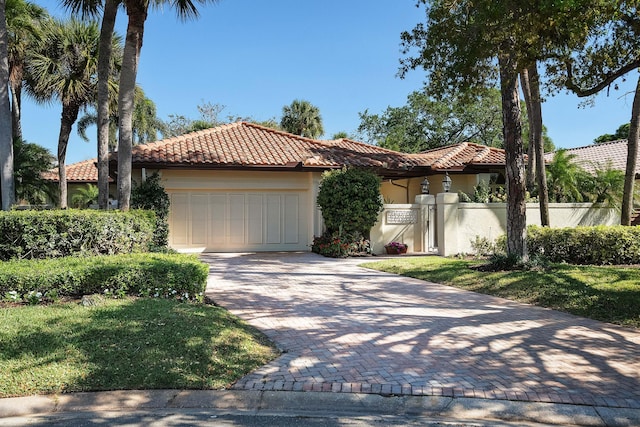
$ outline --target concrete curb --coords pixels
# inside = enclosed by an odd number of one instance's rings
[[[615,427],[630,427],[640,425],[640,409],[618,408],[487,399],[426,396],[386,396],[371,394],[351,394],[316,392],[180,390],[133,390],[123,391],[91,392],[44,396],[35,396],[0,399],[0,418],[64,412],[139,411],[164,409],[201,410],[208,409],[227,414],[268,415],[315,415],[328,413],[341,416],[384,415],[419,417],[433,417],[465,421],[490,420],[521,423],[542,423],[550,425],[569,425]]]

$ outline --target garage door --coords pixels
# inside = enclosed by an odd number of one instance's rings
[[[214,252],[251,251],[289,251],[309,249],[307,203],[306,192],[174,192],[170,193],[171,202],[169,223],[170,233],[170,246],[176,249],[187,249]]]

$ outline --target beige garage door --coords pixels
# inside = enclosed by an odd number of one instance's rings
[[[170,233],[170,246],[176,249],[186,249],[213,252],[256,251],[292,251],[309,249],[306,192],[262,192],[170,192],[171,203],[169,223]]]

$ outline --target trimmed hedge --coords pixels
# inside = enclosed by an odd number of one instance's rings
[[[590,227],[556,228],[529,226],[527,236],[527,241],[530,254],[540,254],[553,262],[564,262],[572,264],[593,265],[613,265],[640,264],[640,227],[616,226],[598,226]]]
[[[0,260],[19,259],[38,259],[63,257],[73,255],[90,255],[127,253],[148,251],[152,241],[155,228],[155,215],[152,211],[133,210],[129,212],[82,210],[55,210],[51,211],[18,211],[0,212]]]
[[[0,297],[6,297],[12,293],[25,300],[29,299],[28,293],[40,293],[44,299],[53,299],[64,296],[76,297],[98,293],[117,297],[127,295],[187,299],[200,299],[205,288],[208,275],[208,266],[192,255],[149,253],[137,253],[108,256],[76,257],[36,260],[18,260],[3,262],[0,271]]]

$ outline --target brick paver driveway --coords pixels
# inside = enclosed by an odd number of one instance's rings
[[[261,390],[302,390],[396,394],[460,396],[640,408],[640,332],[544,309],[422,281],[359,268],[357,264],[367,260],[333,260],[309,253],[287,254],[210,254],[202,256],[212,267],[206,294],[216,302],[265,332],[284,352],[280,357],[240,380],[234,388]]]

